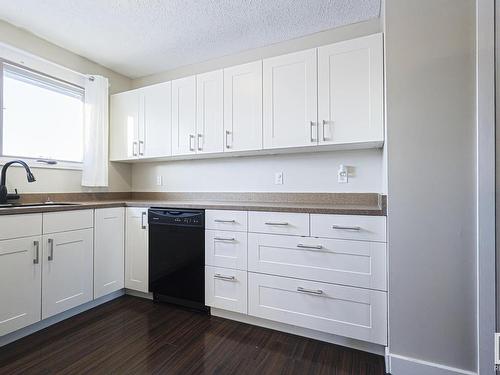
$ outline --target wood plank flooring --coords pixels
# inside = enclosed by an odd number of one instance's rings
[[[193,312],[165,304],[156,304],[151,301],[129,296],[125,296],[83,313],[15,342],[0,349],[0,374],[195,374],[325,374],[348,375],[384,375],[384,362],[383,357],[284,333]]]

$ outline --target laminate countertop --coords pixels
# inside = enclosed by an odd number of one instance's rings
[[[334,200],[310,201],[306,202],[276,201],[234,200],[174,199],[109,199],[87,200],[56,200],[60,203],[71,203],[71,205],[51,206],[13,206],[0,208],[0,215],[6,215],[30,213],[54,212],[89,209],[119,207],[155,207],[170,208],[203,209],[232,210],[255,211],[293,212],[306,213],[331,214],[359,215],[386,216],[385,196],[379,196],[379,199],[373,200],[360,199],[359,203],[348,200],[338,202]]]

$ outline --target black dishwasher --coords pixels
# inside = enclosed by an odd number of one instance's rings
[[[148,212],[149,234],[149,291],[153,293],[154,300],[168,302],[206,311],[204,296],[205,237],[204,233],[205,223],[205,215],[204,210],[196,210],[161,208],[151,208]]]

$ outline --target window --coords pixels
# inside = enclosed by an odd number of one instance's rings
[[[2,87],[3,115],[0,125],[0,155],[9,158],[16,157],[20,158],[41,159],[81,163],[83,158],[84,90],[80,87],[4,62],[2,66]]]

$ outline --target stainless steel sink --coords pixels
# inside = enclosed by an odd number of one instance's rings
[[[82,205],[79,203],[68,203],[52,202],[49,202],[45,203],[34,203],[16,204],[14,203],[0,204],[0,209],[5,208],[10,208],[8,209],[17,208],[38,207],[48,207],[69,206],[75,206]]]

